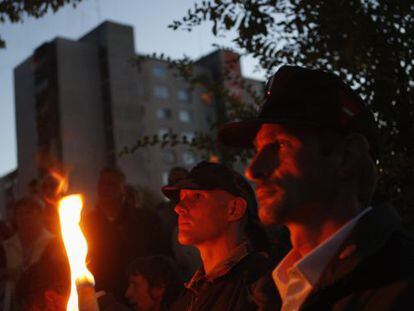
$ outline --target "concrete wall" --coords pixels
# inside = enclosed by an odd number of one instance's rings
[[[14,69],[15,101],[16,133],[17,141],[17,157],[18,177],[19,183],[16,191],[18,196],[25,194],[27,188],[27,184],[33,179],[37,177],[38,172],[36,163],[37,155],[37,137],[34,81],[32,71],[32,59],[29,58]]]
[[[98,173],[106,164],[106,147],[105,142],[99,65],[98,46],[90,44],[61,39],[56,39],[57,51],[58,76],[60,111],[60,125],[62,148],[62,161],[69,172],[71,192],[80,192],[85,195],[86,203],[89,207],[94,204]]]

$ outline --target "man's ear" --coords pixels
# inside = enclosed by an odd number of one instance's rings
[[[355,133],[351,133],[344,139],[341,150],[341,156],[339,166],[339,174],[338,174],[341,179],[347,179],[357,174],[364,162],[364,160],[369,153],[369,144],[367,140],[363,135]]]
[[[228,213],[227,213],[229,222],[230,221],[236,221],[241,219],[246,214],[247,208],[247,203],[245,199],[240,197],[236,197],[232,199],[231,199],[228,204]]]

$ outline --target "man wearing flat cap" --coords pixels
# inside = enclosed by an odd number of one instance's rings
[[[273,283],[269,287],[258,285],[258,280],[264,275],[270,273],[273,264],[262,254],[258,253],[267,247],[265,234],[260,225],[257,213],[257,207],[254,191],[242,176],[226,166],[217,163],[201,162],[190,171],[188,177],[171,186],[166,186],[162,188],[163,193],[173,201],[178,202],[174,209],[178,216],[178,239],[181,244],[194,246],[199,250],[202,261],[202,265],[186,285],[186,289],[182,296],[172,305],[171,310],[190,310],[194,311],[233,310],[274,310],[277,293]]]
[[[254,148],[256,152],[245,174],[255,183],[261,221],[266,224],[282,224],[287,226],[290,232],[293,248],[275,268],[272,275],[280,297],[279,310],[414,310],[414,240],[403,232],[399,218],[394,209],[386,205],[372,206],[371,200],[378,180],[377,168],[375,164],[380,151],[379,137],[373,116],[360,97],[353,92],[339,77],[331,73],[292,66],[283,66],[275,74],[268,85],[263,106],[257,118],[247,121],[227,124],[219,129],[218,138],[222,143],[235,147]]]

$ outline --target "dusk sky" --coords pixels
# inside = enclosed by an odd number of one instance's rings
[[[192,32],[182,31],[173,31],[167,27],[173,20],[182,17],[189,8],[193,6],[194,1],[186,0],[153,0],[149,1],[139,0],[124,0],[120,1],[108,0],[83,0],[77,7],[67,6],[56,13],[51,13],[39,19],[25,18],[24,22],[19,24],[0,24],[0,33],[8,46],[0,51],[0,176],[16,168],[17,162],[15,127],[14,100],[13,69],[33,53],[34,49],[43,43],[58,37],[77,39],[104,21],[109,20],[133,26],[135,33],[135,48],[137,53],[144,54],[156,52],[175,58],[185,55],[195,59],[214,50],[213,43],[232,47],[232,38],[231,34],[225,38],[217,38],[212,35],[210,23],[196,28]],[[250,58],[246,57],[242,59],[242,69],[245,76],[264,80],[264,74],[256,70],[256,62]]]

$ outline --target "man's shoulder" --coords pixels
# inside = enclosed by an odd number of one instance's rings
[[[267,255],[262,253],[253,251],[240,261],[232,270],[229,274],[236,276],[243,277],[248,284],[253,284],[263,276],[268,273],[270,273],[274,266],[274,264]]]
[[[311,294],[306,302],[304,310],[322,310],[327,309],[348,310],[352,309],[381,310],[394,310],[394,306],[402,306],[402,308],[395,308],[395,310],[414,310],[405,308],[408,304],[414,308],[414,239],[400,230],[394,230],[385,241],[378,237],[382,245],[375,245],[376,241],[373,236],[370,243],[376,247],[370,246],[368,250],[358,249],[358,245],[348,244],[331,263],[325,271],[318,285],[317,294]]]
[[[409,278],[414,279],[414,237],[406,233],[400,226],[383,228],[384,233],[381,232],[381,228],[367,228],[363,231],[360,230],[359,235],[364,235],[364,237],[360,237],[355,240],[351,239],[342,247],[338,257],[334,261],[334,266],[340,271],[347,270],[347,262],[355,268],[350,270],[350,275],[357,278],[369,278],[371,282],[388,283]],[[347,255],[347,250],[351,250],[351,254]],[[355,267],[352,262],[356,263]]]
[[[274,263],[270,258],[267,253],[263,252],[260,252],[254,251],[248,254],[245,259],[246,265],[258,265],[263,269],[267,271],[273,267]]]
[[[273,266],[271,260],[261,253],[255,252],[251,252],[236,264],[232,268],[229,272],[207,283],[209,285],[201,287],[199,290],[188,289],[174,302],[172,310],[182,310],[187,309],[191,304],[193,298],[196,297],[196,304],[203,310],[275,310],[275,306],[274,297],[277,297],[277,292],[271,280],[270,272]]]
[[[246,258],[247,266],[249,267],[248,272],[248,277],[247,281],[249,288],[249,294],[250,298],[257,306],[259,310],[275,310],[280,308],[281,302],[279,294],[272,277],[272,271],[276,264],[265,254],[257,252],[253,252]]]
[[[401,251],[405,252],[412,255],[414,254],[414,236],[406,231],[401,229],[402,230],[396,230],[391,237],[389,241],[390,244],[392,244]]]
[[[414,237],[408,234],[402,230],[395,230],[390,236],[390,237],[383,247],[380,249],[378,251],[371,259],[373,261],[378,260],[383,257],[383,264],[388,266],[388,269],[393,270],[403,270],[407,273],[411,273],[411,276],[414,276]],[[396,265],[392,265],[393,262]]]
[[[277,288],[272,277],[271,271],[266,273],[262,276],[250,286],[251,296],[254,301],[258,307],[258,310],[279,310],[281,306],[282,302]]]
[[[373,207],[371,212],[373,221],[369,221],[365,223],[366,227],[365,230],[360,230],[359,234],[365,236],[357,240],[366,242],[361,244],[369,250],[376,250],[370,254],[366,259],[367,262],[375,261],[379,264],[387,265],[389,270],[394,270],[410,268],[410,272],[414,267],[414,236],[409,234],[402,228],[400,216],[395,208],[386,203]],[[377,267],[375,265],[370,268]],[[394,267],[392,263],[396,264]]]
[[[372,211],[366,214],[358,223],[353,233],[344,246],[354,244],[356,247],[356,252],[362,260],[361,265],[365,262],[375,262],[375,264],[365,268],[372,269],[380,265],[384,265],[388,266],[388,270],[397,270],[408,264],[413,267],[414,253],[414,237],[403,230],[401,223],[401,219],[395,209],[386,203],[372,208]],[[390,263],[398,263],[395,267]]]
[[[387,309],[387,306],[392,306],[401,302],[403,307],[408,304],[414,307],[414,267],[414,241],[412,237],[399,230],[392,233],[384,244],[374,252],[362,259],[354,269],[326,289],[325,295],[321,296],[321,301],[330,301],[333,297],[337,297],[336,304],[341,304],[346,305],[354,303],[359,306],[369,306],[370,309],[376,310],[376,307]],[[377,302],[381,301],[382,305]],[[400,310],[408,310],[403,308]]]
[[[377,286],[392,286],[392,284],[409,282],[414,284],[414,238],[399,230],[397,230],[391,234],[389,238],[383,246],[379,248],[361,261],[354,271],[351,273],[351,277],[373,287]]]

